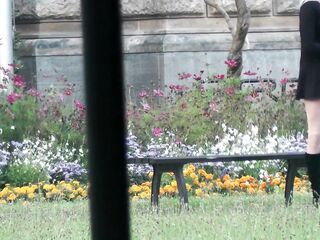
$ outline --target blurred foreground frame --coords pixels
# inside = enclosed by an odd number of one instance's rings
[[[99,1],[83,0],[81,2],[83,21],[84,51],[85,79],[86,97],[88,108],[87,120],[89,149],[89,165],[91,225],[92,237],[93,240],[120,239],[122,240],[129,239],[129,229],[128,206],[125,149],[124,97],[123,86],[122,56],[121,35],[120,1],[116,0]]]

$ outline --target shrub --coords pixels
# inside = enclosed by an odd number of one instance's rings
[[[295,87],[285,78],[279,81],[282,87],[287,86],[288,91],[278,92],[274,90],[274,82],[257,77],[256,73],[250,72],[243,73],[251,76],[252,82],[257,81],[256,87],[249,83],[246,88],[240,79],[230,78],[225,78],[223,74],[203,77],[203,70],[198,74],[183,73],[178,75],[180,84],[171,84],[162,91],[159,87],[140,89],[136,95],[133,88],[129,87],[127,99],[127,118],[129,129],[144,147],[149,143],[154,136],[166,131],[173,133],[184,142],[191,145],[195,144],[199,146],[207,143],[216,144],[223,135],[223,124],[244,134],[249,126],[255,126],[259,129],[258,138],[265,138],[273,127],[277,127],[279,136],[296,135],[304,130],[306,126],[306,121],[302,102],[295,100]]]
[[[14,186],[22,186],[30,184],[32,184],[44,181],[48,181],[49,178],[48,173],[46,170],[34,165],[21,163],[22,164],[13,164],[8,167],[4,173],[6,182],[11,184]]]

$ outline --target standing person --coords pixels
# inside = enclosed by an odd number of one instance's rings
[[[307,118],[308,130],[308,141],[305,155],[307,163],[308,173],[313,193],[313,202],[316,207],[318,207],[320,192],[320,0],[304,0],[301,4],[299,17],[300,21],[301,53],[299,78],[296,96],[296,99],[303,99]]]

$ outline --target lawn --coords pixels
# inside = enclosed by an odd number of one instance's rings
[[[219,195],[206,198],[190,197],[190,210],[180,210],[177,199],[161,199],[159,212],[152,211],[149,201],[145,200],[131,202],[131,238],[139,240],[150,239],[154,240],[159,239],[211,239],[220,240],[235,239],[240,240],[261,239],[317,239],[320,234],[320,210],[315,208],[311,203],[311,195],[307,193],[295,193],[293,205],[288,208],[284,207],[283,194],[276,194],[253,196],[246,195],[230,196],[223,196]],[[88,202],[83,200],[74,202],[30,203],[25,205],[18,203],[11,205],[2,205],[0,213],[0,226],[1,240],[11,239],[34,240],[52,239],[75,240],[90,239],[89,225]]]

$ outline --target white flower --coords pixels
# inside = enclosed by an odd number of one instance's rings
[[[15,130],[15,126],[11,126],[10,128],[11,130]]]

